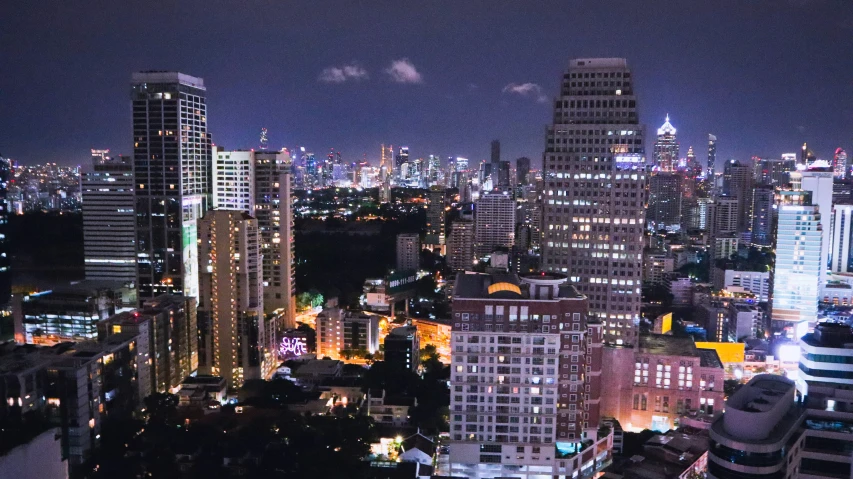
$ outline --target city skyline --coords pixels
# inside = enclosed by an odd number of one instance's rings
[[[573,57],[628,57],[636,74],[637,87],[647,94],[637,106],[646,128],[659,126],[667,112],[678,129],[682,152],[692,145],[702,155],[708,132],[719,137],[718,162],[733,157],[744,161],[753,155],[775,157],[807,141],[818,157],[829,159],[837,146],[850,148],[853,113],[851,66],[837,61],[849,47],[853,13],[827,1],[809,5],[793,0],[766,12],[761,4],[687,5],[669,12],[662,3],[608,5],[540,3],[523,11],[507,5],[496,8],[417,6],[383,9],[383,14],[344,5],[319,19],[315,7],[294,5],[287,12],[270,6],[218,14],[184,4],[172,10],[145,6],[138,11],[109,6],[72,8],[58,5],[47,14],[24,5],[7,6],[18,21],[0,35],[17,49],[7,55],[7,65],[18,74],[0,79],[6,116],[0,121],[0,152],[23,163],[85,164],[91,147],[109,148],[116,153],[130,154],[126,75],[131,71],[169,68],[206,79],[210,89],[210,128],[214,143],[230,148],[256,148],[261,127],[268,127],[270,147],[306,145],[320,156],[332,146],[347,159],[376,159],[380,143],[408,145],[415,157],[458,155],[477,161],[489,158],[489,141],[500,138],[504,161],[527,156],[535,168],[541,167],[542,141],[558,86],[555,79]],[[169,25],[191,10],[207,28],[187,38],[153,34],[157,25]],[[35,22],[54,33],[47,37],[28,35]],[[662,28],[683,23],[685,17],[702,19],[691,28]],[[257,26],[245,35],[229,28],[241,22]],[[282,24],[280,37],[256,34]],[[216,55],[185,55],[186,51],[208,52],[227,43]],[[810,68],[796,68],[808,51]],[[614,17],[605,13],[615,7],[626,14]],[[812,85],[814,77],[826,78],[819,89]],[[43,142],[46,130],[58,141]],[[61,98],[63,115],[53,114]],[[261,70],[270,75],[245,74]]]

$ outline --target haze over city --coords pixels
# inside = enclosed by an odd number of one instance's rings
[[[85,163],[89,148],[112,148],[115,153],[130,152],[128,71],[177,70],[204,78],[210,90],[211,131],[215,143],[231,148],[256,147],[259,128],[268,127],[271,146],[305,146],[319,155],[334,147],[349,159],[377,161],[379,144],[407,145],[415,155],[463,156],[477,160],[488,159],[488,141],[499,137],[508,158],[527,156],[540,165],[544,127],[549,123],[558,78],[571,57],[628,57],[638,80],[640,121],[655,128],[669,112],[683,145],[702,149],[708,132],[719,137],[719,159],[777,156],[807,142],[820,158],[829,158],[836,147],[850,147],[853,124],[853,14],[845,1],[764,1],[680,2],[631,0],[610,2],[575,1],[509,2],[291,2],[215,3],[196,1],[168,2],[6,2],[0,9],[6,21],[0,35],[6,73],[0,77],[0,152],[25,164],[55,162],[68,165]]]

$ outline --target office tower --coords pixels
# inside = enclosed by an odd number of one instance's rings
[[[456,168],[458,172],[467,172],[469,167],[469,161],[467,158],[457,157],[456,160]]]
[[[380,168],[385,167],[387,171],[391,169],[395,166],[394,163],[393,145],[389,145],[386,149],[385,143],[381,145],[380,160]]]
[[[753,245],[763,247],[768,247],[774,244],[775,223],[774,221],[775,211],[774,207],[775,201],[775,192],[772,186],[761,185],[754,188],[752,197],[753,199],[751,225],[751,240]]]
[[[509,161],[502,160],[497,164],[498,168],[497,177],[497,182],[495,187],[501,190],[507,191],[511,189],[511,165]]]
[[[248,213],[257,219],[261,242],[263,289],[263,305],[266,313],[283,312],[283,322],[280,326],[285,329],[296,327],[295,318],[295,269],[293,199],[293,179],[290,169],[291,158],[287,150],[275,151],[254,152],[255,193],[254,210]]]
[[[748,231],[751,225],[750,218],[750,212],[752,204],[752,192],[753,186],[751,169],[748,165],[742,164],[736,160],[729,160],[725,165],[723,179],[723,194],[733,197],[738,199],[738,207],[737,232],[742,233]]]
[[[403,233],[397,235],[396,246],[396,266],[397,270],[406,271],[415,271],[419,269],[420,251],[420,240],[418,234]]]
[[[404,326],[395,328],[385,337],[384,344],[384,361],[393,367],[402,370],[408,370],[416,372],[420,363],[420,345],[417,327],[413,326]]]
[[[497,248],[510,248],[514,243],[515,215],[516,204],[509,192],[490,192],[483,195],[477,200],[475,208],[475,255],[480,258],[491,253]]]
[[[10,269],[11,253],[9,250],[9,237],[8,218],[11,205],[8,199],[8,184],[12,177],[11,161],[5,158],[0,155],[0,308],[8,306],[11,296],[11,273]]]
[[[501,153],[501,148],[500,141],[496,139],[491,142],[491,155],[490,157],[492,165],[496,165],[492,167],[497,169],[497,165],[500,161]]]
[[[838,179],[844,179],[847,177],[849,168],[848,156],[845,150],[841,148],[837,148],[834,154],[833,159],[833,169],[834,177]]]
[[[597,441],[601,384],[602,325],[589,317],[587,298],[570,285],[563,274],[539,272],[526,275],[468,273],[458,275],[453,288],[451,350],[464,352],[453,355],[451,369],[450,442],[451,476],[473,478],[563,476],[571,478],[583,462],[571,457],[581,441]]]
[[[409,163],[409,148],[406,146],[401,146],[395,158],[395,170],[399,178],[404,177],[403,172],[404,168],[403,165]]]
[[[212,200],[213,208],[231,210],[252,212],[256,196],[254,180],[255,176],[254,169],[254,152],[246,150],[238,151],[223,151],[221,147],[212,146],[213,169],[213,183]]]
[[[667,114],[665,122],[657,131],[657,137],[654,146],[654,158],[655,166],[660,170],[665,172],[676,171],[679,159],[679,145],[676,138],[676,130],[670,122],[669,115]]]
[[[795,161],[791,161],[783,158],[760,158],[757,163],[756,170],[754,174],[754,182],[760,184],[771,185],[775,187],[785,187],[789,182],[789,173],[795,169]]]
[[[820,288],[826,283],[826,275],[830,260],[830,251],[832,240],[832,226],[833,174],[831,167],[828,163],[822,160],[811,162],[806,170],[800,172],[802,176],[801,181],[801,190],[811,192],[811,204],[818,207],[822,231],[821,264]]]
[[[853,238],[853,204],[836,204],[833,206],[832,219],[832,235],[830,252],[831,262],[830,269],[832,273],[842,273],[853,272]]]
[[[446,191],[442,186],[436,185],[431,187],[427,194],[428,199],[427,212],[427,236],[425,239],[425,244],[441,245],[445,244],[445,207]]]
[[[205,87],[202,79],[175,72],[141,72],[133,74],[132,102],[134,146],[134,181],[136,204],[137,285],[140,302],[164,294],[178,293],[194,297],[198,297],[197,221],[210,206],[211,180],[211,140],[207,130]]]
[[[527,185],[531,183],[530,168],[531,160],[526,157],[521,157],[516,160],[516,185]]]
[[[82,188],[84,252],[86,279],[116,281],[126,283],[135,283],[137,258],[135,225],[137,221],[134,209],[134,187],[133,166],[129,157],[110,158],[106,156],[107,150],[92,150],[93,162],[90,170],[83,173],[81,179]]]
[[[732,245],[735,251],[737,250],[737,233],[740,205],[739,199],[727,196],[718,196],[707,204],[707,216],[706,221],[709,234],[710,257],[716,259],[729,257]]]
[[[561,82],[561,95],[555,105],[553,125],[548,127],[543,164],[544,187],[542,257],[543,269],[566,273],[581,293],[589,297],[591,314],[605,323],[605,341],[631,344],[635,342],[640,318],[643,232],[645,220],[644,132],[637,115],[637,103],[632,75],[625,59],[578,59],[572,61]]]
[[[853,349],[848,345],[853,344],[853,333],[849,325],[843,323],[823,322],[815,326],[814,331],[803,336],[800,343],[801,351],[796,385],[808,408],[823,412],[834,411],[839,418],[846,416],[850,417],[853,401],[849,393],[853,386]],[[851,444],[847,444],[847,450],[835,450],[845,455],[847,460],[851,459],[849,452]],[[849,443],[853,438],[848,432],[845,440]]]
[[[712,134],[708,134],[708,144],[707,167],[707,174],[706,178],[713,184],[715,174],[716,156],[716,146],[717,140],[716,136]]]
[[[451,223],[449,236],[447,242],[447,265],[454,271],[472,271],[475,254],[474,249],[474,222],[462,220],[458,220]]]
[[[696,157],[693,147],[689,146],[686,156],[685,170],[688,176],[692,178],[698,178],[702,177],[703,173],[703,168],[701,164]]]
[[[793,325],[816,320],[819,296],[822,285],[820,279],[825,275],[826,265],[822,263],[822,238],[821,214],[818,207],[812,203],[812,192],[799,190],[800,173],[791,173],[794,184],[793,189],[780,192],[777,218],[776,260],[773,278],[772,312],[771,317],[774,331],[779,331]]]
[[[682,183],[690,180],[683,177],[680,173],[672,171],[658,171],[651,173],[649,180],[649,201],[646,221],[649,229],[655,231],[662,229],[676,229],[680,227],[682,214],[683,188]]]
[[[204,374],[224,377],[229,388],[237,389],[248,379],[264,379],[272,369],[273,352],[265,349],[266,335],[275,333],[265,330],[260,242],[257,220],[242,211],[214,210],[206,213],[199,223],[200,292],[198,314],[198,320],[203,354],[199,361],[199,371]]]
[[[424,175],[428,186],[434,185],[439,183],[440,178],[442,174],[441,169],[440,157],[431,154],[428,158],[426,165],[426,174]]]

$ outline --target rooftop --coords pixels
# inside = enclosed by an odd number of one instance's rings
[[[693,339],[689,337],[677,337],[669,335],[656,334],[640,335],[639,348],[640,353],[676,356],[699,357],[701,367],[713,367],[722,368],[723,366],[718,354],[714,349],[709,349],[697,348]]]

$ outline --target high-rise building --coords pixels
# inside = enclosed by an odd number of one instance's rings
[[[318,313],[316,319],[317,343],[317,358],[321,358],[328,357],[334,360],[340,359],[340,351],[343,347],[343,310],[338,308],[330,308]]]
[[[723,194],[739,199],[738,200],[737,233],[743,233],[749,231],[751,224],[752,190],[753,189],[752,172],[750,166],[741,163],[735,160],[731,160],[725,163],[723,178]]]
[[[86,279],[95,280],[108,280],[129,283],[136,283],[137,256],[135,227],[137,220],[135,212],[133,165],[128,157],[108,158],[108,150],[92,150],[93,162],[91,171],[85,171],[82,175],[83,225],[85,269]]]
[[[849,167],[848,160],[848,156],[845,150],[841,148],[837,148],[834,154],[833,159],[833,173],[835,178],[840,179],[846,179]]]
[[[465,352],[453,356],[451,370],[450,436],[451,475],[470,478],[572,476],[580,467],[580,462],[571,458],[582,441],[598,442],[599,406],[601,390],[601,365],[602,325],[589,317],[587,298],[567,283],[567,276],[557,273],[538,272],[527,275],[469,273],[457,275],[453,295],[452,350]]]
[[[445,208],[446,190],[441,186],[435,185],[430,188],[427,194],[428,198],[427,213],[427,236],[425,240],[425,244],[431,244],[440,245],[445,244]]]
[[[853,272],[853,204],[835,204],[833,207],[832,218],[832,235],[830,252],[831,262],[830,270],[834,273],[842,273]]]
[[[397,177],[402,178],[403,176],[404,165],[409,163],[409,148],[406,146],[401,146],[395,158],[395,170],[397,174]]]
[[[221,147],[212,146],[213,169],[212,178],[213,183],[212,200],[213,208],[240,211],[252,212],[256,196],[255,194],[254,152],[247,150],[223,151]]]
[[[669,115],[667,115],[665,122],[657,131],[657,137],[654,146],[654,157],[655,165],[660,171],[668,172],[676,170],[678,165],[679,157],[679,144],[676,138],[676,130],[670,122]]]
[[[501,146],[499,140],[496,139],[491,142],[491,152],[490,159],[492,164],[496,166],[492,167],[497,169],[497,165],[500,161],[501,153]]]
[[[511,188],[511,165],[509,161],[503,160],[497,164],[498,169],[497,172],[497,179],[496,188],[505,191],[509,191]]]
[[[795,169],[795,161],[788,160],[781,158],[759,158],[756,165],[756,169],[754,173],[754,182],[758,184],[770,185],[774,187],[785,187],[789,182],[789,173]]]
[[[516,207],[515,202],[509,192],[490,192],[483,195],[477,200],[475,208],[475,253],[479,258],[491,253],[497,248],[509,248],[514,244],[515,226],[515,213]]]
[[[396,265],[397,269],[402,271],[407,270],[418,270],[420,259],[420,239],[418,234],[403,233],[397,235],[396,246]]]
[[[198,297],[198,269],[197,221],[211,205],[211,139],[207,131],[206,91],[202,79],[175,72],[142,72],[133,74],[132,85],[134,187],[136,202],[137,287],[140,302],[164,294],[178,293],[193,297]]]
[[[516,160],[516,185],[528,185],[531,183],[530,170],[531,160],[526,157],[521,157]]]
[[[0,307],[4,307],[8,305],[11,298],[11,253],[9,250],[9,230],[8,223],[11,204],[8,200],[8,184],[12,177],[11,161],[0,156]]]
[[[651,173],[649,180],[649,201],[646,221],[648,228],[654,231],[662,229],[678,229],[681,224],[682,213],[683,189],[682,183],[690,180],[683,177],[681,173],[673,171],[659,171]]]
[[[773,187],[764,185],[754,188],[752,197],[753,199],[751,225],[751,241],[754,246],[768,247],[774,245],[775,235],[775,192]]]
[[[794,185],[793,189],[780,192],[778,209],[776,259],[773,277],[772,311],[771,316],[774,331],[779,331],[793,325],[807,321],[815,321],[817,317],[817,310],[821,287],[820,278],[825,275],[826,265],[821,263],[822,238],[821,214],[818,207],[812,203],[812,192],[799,190],[799,173],[793,173]]]
[[[199,224],[200,295],[198,313],[198,321],[203,354],[199,362],[200,373],[224,377],[228,387],[238,389],[247,379],[264,379],[271,370],[274,352],[266,349],[266,335],[275,333],[265,330],[260,242],[257,220],[242,211],[215,210],[207,212]]]
[[[475,255],[474,248],[474,222],[462,220],[458,220],[451,223],[450,231],[447,243],[447,265],[454,271],[469,271],[473,269],[473,263]]]
[[[278,311],[284,313],[281,327],[285,329],[296,327],[295,292],[295,268],[293,200],[293,177],[290,171],[291,158],[287,150],[275,151],[254,152],[255,194],[254,211],[248,213],[257,219],[261,242],[263,282],[263,300],[264,310],[268,313]]]
[[[831,166],[823,160],[811,162],[806,170],[801,171],[801,187],[803,191],[811,192],[811,204],[817,207],[820,214],[820,222],[823,236],[821,245],[820,266],[820,288],[826,283],[827,272],[830,262],[830,252],[832,240],[832,214],[834,181]]]
[[[706,178],[713,184],[715,175],[716,163],[716,151],[717,137],[712,134],[708,134],[708,144],[707,167],[707,174]]]
[[[295,328],[295,287],[292,194],[293,183],[290,169],[291,157],[287,151],[224,151],[216,150],[214,156],[215,182],[213,202],[217,209],[246,212],[257,220],[261,241],[264,293],[264,308],[267,313],[279,312],[283,321],[282,328]]]
[[[544,181],[542,246],[544,270],[567,273],[580,292],[589,298],[591,314],[604,322],[606,342],[635,343],[640,319],[643,233],[645,221],[645,185],[644,130],[638,119],[633,77],[625,59],[573,59],[561,82],[561,95],[555,103],[554,122],[548,129],[543,164]]]
[[[138,311],[140,315],[153,318],[153,331],[152,352],[160,355],[151,363],[154,367],[151,373],[155,385],[154,390],[161,392],[178,389],[185,378],[197,371],[199,364],[199,326],[197,318],[197,298],[175,295],[162,295],[155,298],[146,300]]]

